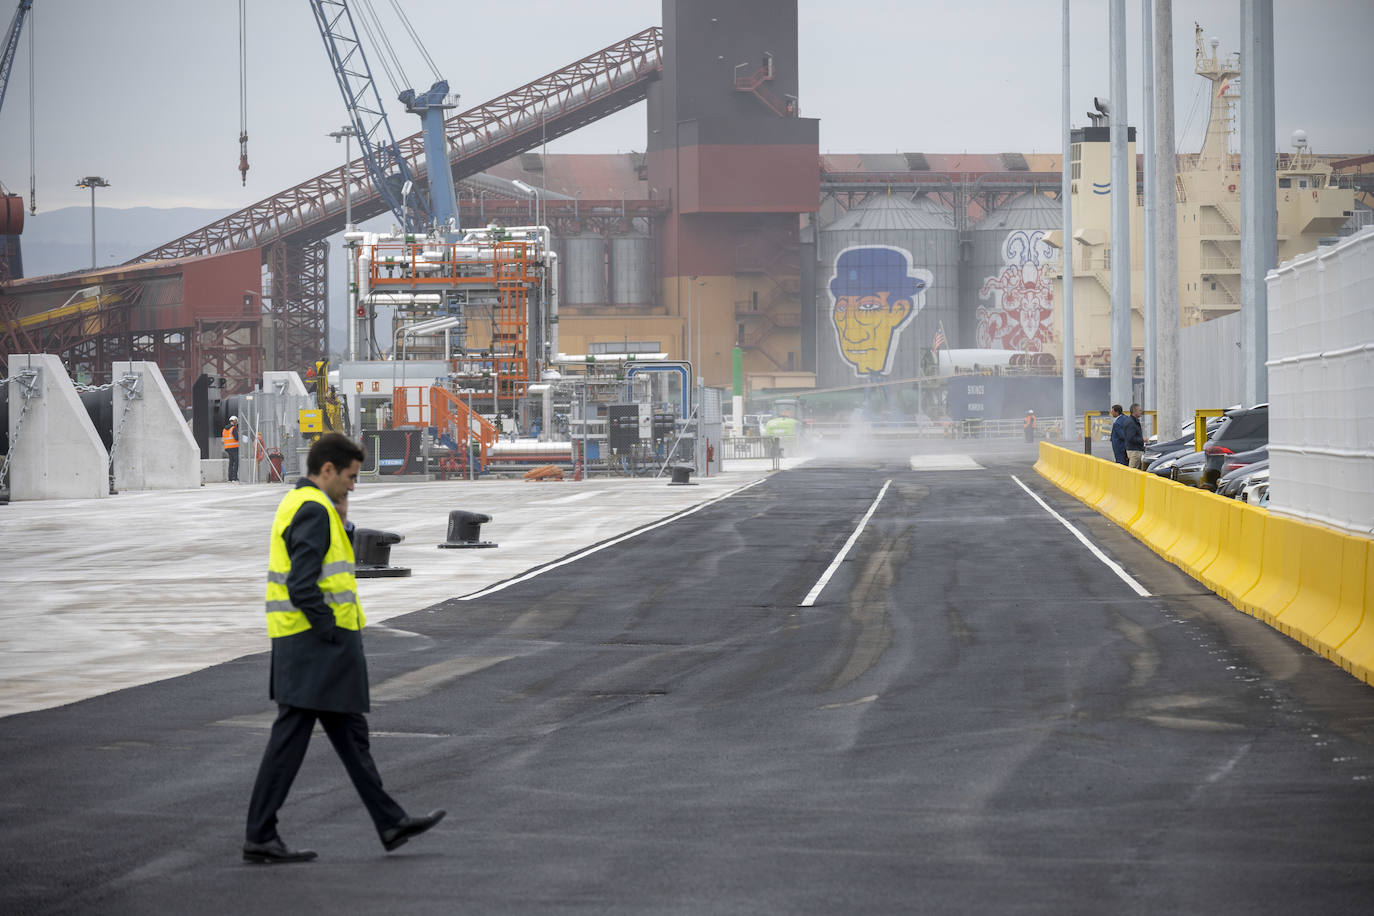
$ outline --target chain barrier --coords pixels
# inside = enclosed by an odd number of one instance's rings
[[[21,437],[25,418],[32,402],[41,396],[40,373],[38,369],[26,369],[0,381],[8,386],[12,382],[18,382],[21,386],[22,407],[15,428],[15,434],[10,440],[3,463],[0,467],[0,488],[9,493],[10,487],[8,475],[11,461]]]
[[[133,402],[142,398],[142,376],[137,374],[128,374],[120,378],[117,383],[124,392],[124,407],[113,434],[107,462],[110,491],[111,495],[116,493],[114,464],[117,449],[121,442],[123,429]],[[112,387],[116,382],[95,388],[88,388],[84,390],[101,390]]]

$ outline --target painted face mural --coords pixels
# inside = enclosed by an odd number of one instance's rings
[[[1007,235],[1002,247],[1003,267],[999,273],[986,279],[980,292],[980,299],[993,299],[991,306],[980,306],[977,310],[977,338],[979,347],[986,348],[1041,352],[1050,341],[1053,306],[1051,269],[1058,259],[1058,250],[1043,241],[1045,230],[1016,230]]]
[[[836,257],[834,274],[829,284],[836,343],[842,359],[852,367],[857,375],[887,375],[891,370],[901,331],[924,306],[924,291],[934,279],[928,270],[910,268],[910,255],[905,250],[881,246],[863,246],[845,249]]]

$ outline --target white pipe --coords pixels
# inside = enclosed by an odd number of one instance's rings
[[[559,301],[558,254],[550,248],[546,248],[546,275],[550,283],[550,289],[547,306],[549,329],[548,342],[550,357],[559,353],[559,329],[558,306]]]
[[[387,305],[402,306],[425,305],[438,306],[441,302],[441,296],[436,293],[413,293],[409,292],[389,293],[378,292],[371,295],[370,302],[375,305]]]

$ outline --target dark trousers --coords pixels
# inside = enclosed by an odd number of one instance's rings
[[[363,714],[329,712],[279,705],[279,714],[273,725],[251,796],[246,831],[247,842],[265,843],[277,836],[277,812],[284,803],[307,750],[316,720],[320,722],[380,833],[405,818],[405,811],[384,791],[381,778],[371,756],[367,720]]]
[[[239,470],[239,448],[225,449],[225,453],[228,459],[228,468],[227,479],[230,481],[237,481]]]

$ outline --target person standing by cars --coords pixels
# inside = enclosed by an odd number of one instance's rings
[[[1126,444],[1126,418],[1121,404],[1112,404],[1110,410],[1110,415],[1114,418],[1110,436],[1111,444],[1115,462],[1124,465],[1128,463]]]
[[[222,443],[228,462],[227,481],[232,482],[239,482],[239,429],[237,416],[230,416],[222,431]]]
[[[1145,445],[1141,421],[1142,407],[1139,403],[1131,403],[1129,415],[1122,419],[1126,419],[1124,441],[1128,467],[1136,469],[1141,469]]]
[[[272,648],[269,695],[279,706],[249,802],[243,859],[256,864],[303,862],[316,858],[315,851],[288,848],[277,832],[277,816],[305,756],[315,723],[319,721],[371,816],[385,850],[391,851],[437,824],[446,814],[441,808],[421,817],[410,817],[386,791],[370,752],[366,714],[370,709],[369,685],[361,632],[366,620],[357,593],[352,543],[346,529],[347,495],[354,488],[364,456],[361,446],[339,433],[327,433],[315,441],[307,456],[307,476],[282,498],[271,528],[266,595],[267,626]]]

